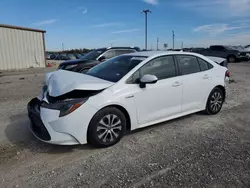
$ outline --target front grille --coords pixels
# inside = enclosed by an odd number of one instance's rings
[[[32,99],[28,105],[28,114],[31,124],[31,128],[35,135],[39,138],[43,140],[47,141],[51,140],[51,136],[49,134],[40,117],[40,101],[37,99]]]

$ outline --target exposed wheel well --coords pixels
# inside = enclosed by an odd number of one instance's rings
[[[130,117],[126,109],[123,107],[119,105],[111,105],[103,107],[105,108],[110,107],[114,107],[118,109],[125,115],[126,119],[126,131],[130,131],[131,129],[131,122]]]

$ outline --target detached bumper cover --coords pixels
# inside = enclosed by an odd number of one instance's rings
[[[27,107],[28,111],[28,115],[31,123],[30,128],[33,134],[39,139],[44,142],[60,145],[70,145],[83,144],[87,143],[87,131],[89,123],[94,115],[97,111],[97,109],[87,104],[82,105],[79,109],[76,110],[72,113],[68,115],[63,117],[59,117],[60,111],[58,110],[54,110],[42,107],[41,106],[41,102],[38,98],[34,98],[29,102]]]
[[[32,131],[36,136],[42,140],[46,141],[50,141],[51,139],[51,137],[48,131],[44,125],[40,117],[40,107],[41,103],[36,97],[29,102],[27,107],[28,109],[28,115],[31,123],[30,127]]]

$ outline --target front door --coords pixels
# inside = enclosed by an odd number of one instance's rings
[[[147,84],[145,88],[140,88],[137,84],[133,86],[135,101],[137,109],[137,114],[138,122],[142,127],[144,123],[145,124],[179,114],[181,113],[182,95],[182,80],[178,77],[176,77],[177,73],[176,70],[176,66],[174,61],[173,56],[162,56],[164,57],[159,57],[149,62],[140,68],[134,75],[135,78],[139,78],[147,74],[154,75],[158,78],[158,82],[153,84]]]

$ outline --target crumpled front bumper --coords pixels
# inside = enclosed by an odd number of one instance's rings
[[[33,134],[39,139],[44,142],[61,145],[70,145],[83,144],[87,143],[87,131],[89,123],[91,119],[96,112],[96,109],[87,105],[84,106],[82,110],[78,109],[72,113],[64,117],[59,117],[59,110],[54,110],[41,107],[41,102],[38,98],[34,98],[29,102],[27,107],[28,111],[28,115],[30,120],[30,128]],[[83,115],[86,110],[86,117]]]

